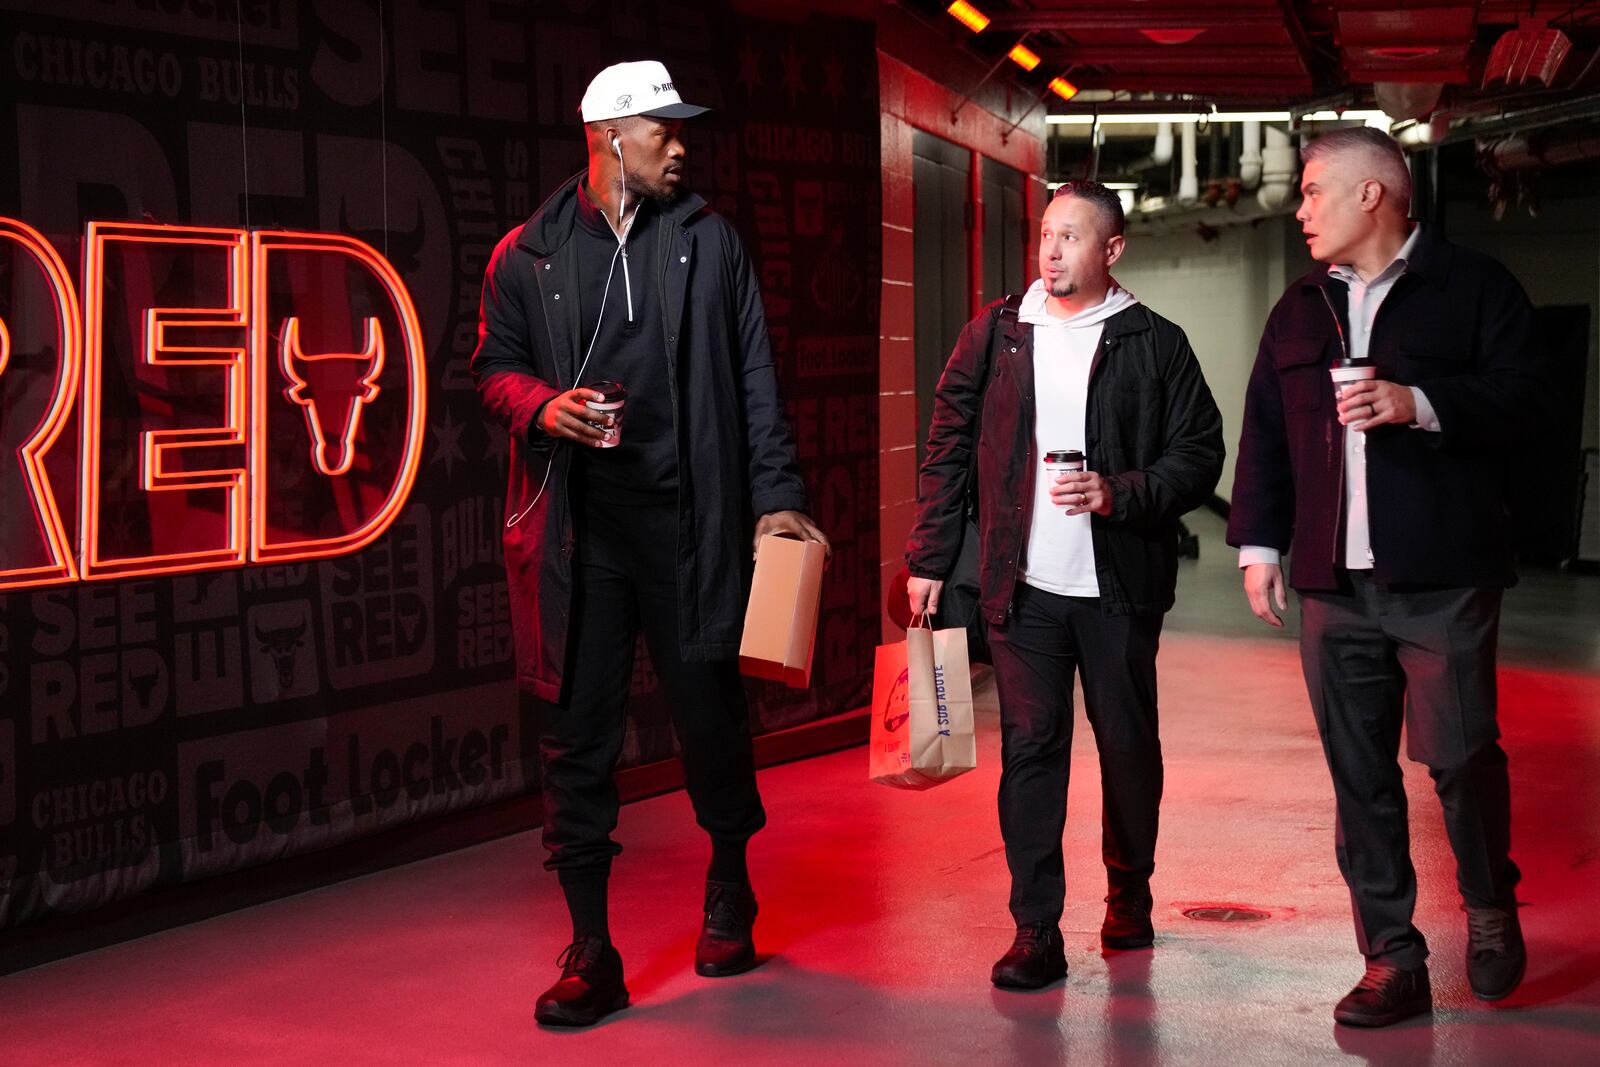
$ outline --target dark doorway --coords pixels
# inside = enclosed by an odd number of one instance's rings
[[[983,300],[985,304],[1009,294],[1020,292],[1026,283],[1025,259],[1027,246],[1024,176],[1021,172],[983,156],[981,170],[983,210]]]
[[[914,136],[914,232],[913,237],[915,314],[914,329],[918,434],[916,440],[919,467],[924,453],[936,384],[962,327],[970,317],[970,275],[968,234],[973,222],[970,196],[971,152],[920,130]]]

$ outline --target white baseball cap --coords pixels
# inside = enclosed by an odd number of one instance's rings
[[[580,108],[582,119],[585,123],[635,115],[674,119],[686,119],[707,112],[710,108],[684,103],[663,63],[656,61],[639,61],[612,65],[599,72],[590,83],[584,95]]]

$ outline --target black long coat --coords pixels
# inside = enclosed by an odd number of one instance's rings
[[[692,193],[663,209],[659,290],[670,373],[679,471],[677,559],[681,653],[687,661],[736,657],[742,630],[754,517],[779,510],[808,510],[807,496],[779,395],[760,294],[751,265],[731,225]],[[482,296],[479,343],[470,365],[485,409],[510,435],[512,443],[506,518],[527,510],[549,474],[537,504],[504,532],[519,685],[545,700],[560,701],[571,611],[574,521],[567,481],[574,445],[544,436],[533,421],[545,403],[572,387],[582,354],[576,251],[572,244],[580,173],[562,185],[527,222],[501,240],[488,267]]]

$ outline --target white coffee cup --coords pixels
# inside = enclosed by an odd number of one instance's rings
[[[1054,485],[1062,474],[1083,472],[1086,468],[1086,458],[1080,450],[1075,449],[1049,450],[1044,457],[1044,465],[1050,485]]]
[[[1045,469],[1053,476],[1057,477],[1061,474],[1083,472],[1086,468],[1086,458],[1080,450],[1051,450],[1046,453],[1044,459]]]
[[[602,394],[602,400],[589,399],[585,401],[585,406],[590,410],[610,416],[610,425],[601,428],[606,436],[597,444],[602,448],[611,448],[619,445],[623,411],[628,391],[618,382],[608,380],[591,383],[586,388]]]
[[[1372,363],[1364,361],[1341,361],[1330,368],[1330,374],[1336,402],[1342,398],[1345,389],[1356,382],[1376,379],[1377,368]]]

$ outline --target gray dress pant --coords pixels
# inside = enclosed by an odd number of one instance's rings
[[[1447,834],[1457,862],[1457,883],[1466,906],[1508,906],[1520,875],[1510,857],[1510,802],[1506,755],[1498,742],[1495,656],[1501,589],[1410,589],[1389,587],[1360,572],[1350,572],[1351,593],[1302,593],[1302,666],[1336,796],[1336,859],[1351,893],[1358,945],[1365,956],[1407,968],[1419,967],[1428,955],[1424,935],[1412,924],[1417,880],[1410,857],[1407,803],[1398,756],[1403,723],[1408,757],[1427,766],[1442,806]]]

